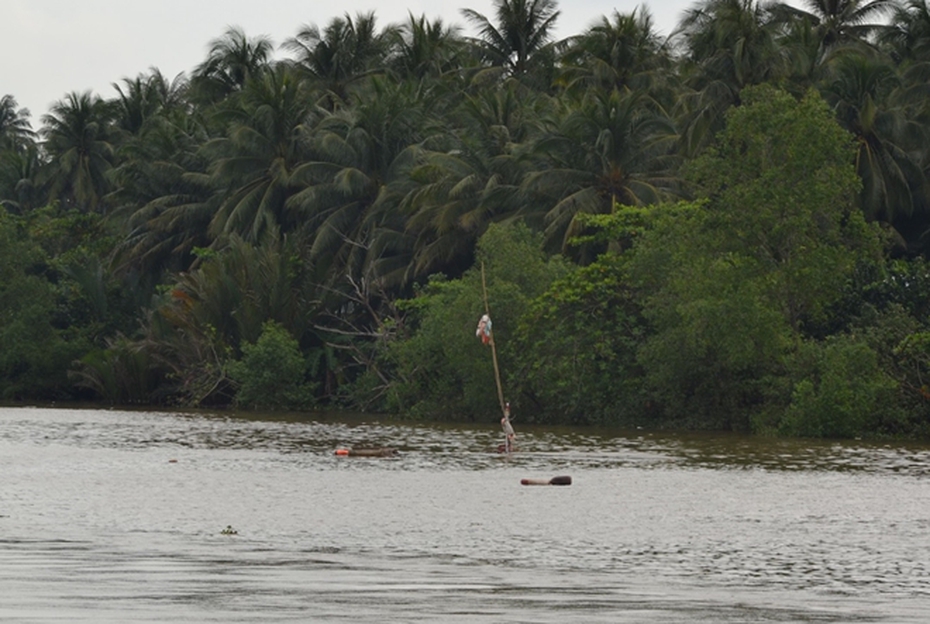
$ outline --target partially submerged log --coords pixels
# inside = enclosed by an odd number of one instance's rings
[[[550,479],[521,479],[521,485],[572,485],[572,480],[571,476],[557,476]]]
[[[383,447],[379,448],[342,449],[336,449],[335,454],[339,456],[362,457],[391,457],[399,454],[398,449],[390,447]]]

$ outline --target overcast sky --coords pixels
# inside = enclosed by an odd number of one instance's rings
[[[276,45],[296,34],[305,23],[325,27],[333,17],[374,10],[380,27],[406,19],[408,12],[462,26],[468,34],[473,34],[459,10],[468,6],[494,20],[493,0],[344,0],[333,2],[306,0],[53,0],[3,0],[0,21],[0,95],[13,94],[19,106],[29,108],[35,129],[51,104],[73,91],[92,91],[108,99],[116,95],[111,85],[157,67],[168,79],[190,71],[206,57],[210,41],[222,35],[229,26],[240,26],[249,37],[268,35]],[[677,24],[683,12],[697,1],[693,0],[561,0],[557,37],[579,34],[600,17],[617,10],[625,14],[643,3],[651,12],[658,29],[667,35]]]

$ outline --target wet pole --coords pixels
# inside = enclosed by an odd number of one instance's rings
[[[499,367],[494,337],[493,324],[492,321],[489,342],[491,348],[496,384],[500,407],[502,411],[503,416],[510,418],[506,412]],[[481,267],[482,289],[485,308],[485,312],[490,319],[490,314],[485,274],[484,262],[482,262]]]

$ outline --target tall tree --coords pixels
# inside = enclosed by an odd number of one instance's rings
[[[465,62],[466,50],[465,41],[458,26],[444,24],[440,18],[430,22],[425,16],[415,17],[410,13],[407,21],[400,25],[394,34],[395,39],[390,61],[391,66],[398,76],[422,79],[427,77],[438,78],[453,70],[460,69]]]
[[[0,395],[5,401],[29,398],[51,400],[66,398],[68,365],[87,347],[71,326],[65,331],[55,325],[59,307],[54,286],[35,269],[49,262],[49,257],[34,239],[26,235],[21,221],[0,208],[0,330]]]
[[[907,148],[910,140],[923,134],[920,127],[909,120],[907,111],[895,102],[901,83],[900,77],[892,66],[885,60],[866,53],[857,52],[839,55],[831,61],[828,74],[822,87],[824,97],[834,109],[841,124],[857,138],[856,166],[863,183],[860,204],[867,217],[893,224],[900,218],[910,216],[914,209],[912,189],[922,191],[926,185],[916,153]]]
[[[281,46],[296,55],[295,63],[324,94],[323,103],[331,110],[346,103],[352,86],[372,74],[382,72],[392,44],[397,35],[397,28],[390,27],[378,32],[375,12],[360,13],[354,18],[348,14],[335,18],[321,31],[316,25],[304,25],[296,36],[285,41]]]
[[[566,251],[571,240],[584,230],[578,215],[610,213],[616,205],[647,205],[667,199],[677,188],[674,163],[671,157],[678,136],[668,115],[642,92],[598,91],[591,90],[579,104],[568,107],[553,126],[540,136],[533,149],[542,160],[542,166],[526,176],[523,187],[534,194],[546,208],[547,238],[557,248]]]
[[[31,143],[34,143],[36,136],[29,121],[30,111],[25,108],[18,108],[16,99],[10,95],[4,95],[0,100],[0,149],[11,149],[16,150],[23,149]]]
[[[877,228],[868,226],[854,204],[858,181],[852,165],[853,141],[814,91],[801,101],[765,85],[744,91],[744,104],[732,113],[717,146],[694,163],[690,173],[704,201],[675,211],[666,205],[651,211],[653,228],[643,231],[633,249],[631,274],[644,295],[643,310],[653,329],[639,353],[654,400],[672,415],[718,427],[747,428],[756,423],[749,417],[766,403],[786,405],[791,400],[790,391],[784,392],[786,359],[843,296],[858,264],[876,260],[881,252]]]
[[[45,187],[40,179],[43,163],[40,156],[39,149],[36,145],[29,145],[25,149],[0,151],[0,205],[14,212],[24,214],[45,204]]]
[[[786,51],[788,62],[786,87],[799,97],[815,86],[824,72],[823,51],[819,35],[809,20],[788,18],[776,15],[776,19],[783,19],[783,32],[779,37],[779,41]]]
[[[114,215],[122,217],[126,235],[120,249],[121,260],[125,266],[141,270],[156,277],[166,270],[175,271],[186,270],[192,259],[191,252],[196,247],[209,246],[208,227],[219,201],[205,171],[209,165],[200,147],[210,139],[200,109],[180,106],[165,109],[147,120],[141,133],[123,142],[119,149],[120,162],[113,172],[113,179],[117,187],[112,196],[115,206]]]
[[[233,25],[222,36],[211,41],[207,58],[195,68],[191,81],[195,97],[206,102],[217,102],[229,95],[242,89],[248,79],[253,76],[257,77],[268,68],[274,48],[272,40],[266,36],[248,37],[242,28]]]
[[[188,84],[182,73],[170,82],[158,69],[152,69],[149,74],[140,74],[133,79],[125,78],[120,82],[112,85],[118,94],[113,103],[115,107],[115,121],[118,128],[131,135],[138,135],[149,120],[163,112],[185,106],[185,98]]]
[[[495,0],[494,4],[496,19],[496,24],[487,17],[472,9],[463,9],[462,14],[477,27],[479,36],[476,42],[477,48],[484,61],[493,67],[503,68],[508,76],[523,77],[542,63],[548,63],[554,60],[554,29],[559,13],[556,0]]]
[[[615,11],[610,18],[602,16],[598,22],[583,33],[570,39],[561,60],[565,67],[562,72],[560,81],[570,90],[576,87],[583,89],[595,87],[608,89],[645,88],[655,81],[657,72],[670,69],[670,52],[665,39],[657,33],[652,16],[644,6],[626,14]]]
[[[425,129],[423,93],[413,84],[374,79],[364,93],[354,96],[352,106],[322,117],[308,135],[310,155],[294,172],[294,178],[305,187],[287,200],[287,205],[303,222],[300,230],[310,244],[310,258],[325,275],[326,281],[346,285],[346,278],[373,277],[367,270],[379,259],[380,251],[372,246],[377,230],[390,226],[395,232],[403,229],[396,206],[400,198],[395,184],[403,179],[412,160],[410,147],[421,140]]]
[[[674,35],[683,47],[686,61],[693,65],[693,79],[698,88],[715,81],[723,81],[732,90],[778,78],[784,69],[784,54],[778,45],[776,37],[778,31],[767,6],[755,0],[705,0],[686,12]]]
[[[916,61],[925,62],[930,61],[930,5],[924,0],[907,0],[903,3],[895,6],[889,24],[879,30],[878,39],[899,61]]]
[[[453,128],[417,150],[418,159],[411,173],[411,187],[406,191],[402,204],[406,219],[405,232],[412,237],[412,258],[408,270],[407,279],[421,279],[434,272],[458,276],[472,264],[475,244],[492,223],[527,216],[526,203],[521,196],[519,187],[530,164],[524,146],[538,129],[539,109],[548,105],[548,99],[533,92],[514,79],[498,90],[484,89],[466,97],[450,117]]]
[[[797,8],[782,2],[774,4],[772,9],[779,21],[804,20],[811,24],[819,44],[821,57],[837,46],[850,45],[860,45],[870,43],[870,37],[882,27],[876,20],[891,12],[897,5],[896,0],[804,0],[803,4],[807,10]]]
[[[24,212],[39,206],[43,200],[41,189],[42,185],[38,178],[42,163],[36,141],[37,135],[33,130],[29,121],[29,111],[25,108],[19,108],[14,97],[6,94],[0,100],[0,205],[18,212]]]
[[[111,177],[116,188],[112,197],[115,213],[133,213],[152,200],[173,193],[181,188],[177,172],[183,161],[189,159],[195,147],[193,143],[205,141],[206,132],[200,112],[188,99],[190,85],[182,73],[170,82],[155,68],[147,74],[140,74],[133,79],[125,78],[121,84],[113,84],[118,96],[111,101],[117,133],[116,165]]]
[[[693,155],[709,143],[710,139],[722,128],[724,121],[723,113],[730,107],[739,104],[741,90],[748,86],[780,79],[788,68],[786,51],[778,45],[778,26],[772,19],[767,6],[756,0],[704,0],[686,12],[673,37],[684,53],[682,68],[692,92],[680,98],[680,115],[683,120],[682,136],[686,153]]]
[[[288,228],[285,207],[286,200],[301,188],[292,179],[294,171],[304,160],[303,130],[314,107],[295,72],[285,64],[247,81],[236,109],[229,113],[231,120],[228,135],[206,143],[202,150],[209,164],[210,184],[220,196],[218,209],[210,225],[211,236],[218,237],[235,233],[250,242],[257,243],[269,236],[276,238]]]
[[[73,92],[53,105],[49,113],[43,117],[43,126],[40,132],[45,140],[44,147],[49,157],[50,190],[52,198],[60,199],[65,205],[85,211],[107,211],[104,199],[111,189],[107,175],[112,166],[114,155],[111,124],[111,109],[105,101],[90,92],[79,93]]]

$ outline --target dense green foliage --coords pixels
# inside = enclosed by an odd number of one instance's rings
[[[807,328],[820,325],[843,295],[857,265],[880,260],[879,232],[867,224],[852,203],[859,183],[851,166],[852,142],[833,121],[822,99],[812,94],[799,101],[766,86],[743,90],[744,105],[732,111],[717,146],[693,163],[692,175],[704,200],[671,216],[663,214],[635,245],[631,267],[634,283],[640,286],[644,310],[652,328],[639,354],[653,398],[666,410],[665,418],[684,418],[718,427],[747,429],[756,409],[771,409],[777,398],[770,395],[786,374],[786,359],[806,341],[816,339]]]
[[[692,427],[804,436],[930,436],[930,109],[924,95],[930,51],[925,0],[809,3],[810,11],[752,0],[705,0],[693,6],[669,40],[656,33],[647,9],[604,16],[587,31],[559,42],[552,37],[559,14],[555,1],[495,0],[494,16],[462,11],[473,38],[454,25],[419,17],[379,28],[374,12],[338,17],[323,25],[297,25],[277,61],[273,42],[230,27],[191,74],[169,82],[156,70],[121,80],[111,101],[90,93],[67,93],[34,128],[11,94],[0,99],[0,393],[3,400],[84,400],[298,409],[342,407],[440,419],[496,420],[500,408],[491,350],[473,335],[479,316],[490,308],[502,386],[519,422]]]
[[[236,401],[241,407],[270,409],[305,408],[313,404],[313,388],[305,379],[308,366],[301,353],[297,342],[280,324],[270,321],[264,324],[261,336],[254,344],[246,343],[242,348],[242,360],[230,363],[229,376],[237,382]]]
[[[485,311],[483,296],[486,284],[488,306],[494,310],[492,321],[495,339],[501,345],[498,350],[499,366],[502,371],[513,371],[518,357],[512,340],[518,319],[531,302],[543,294],[548,285],[568,271],[567,264],[558,257],[547,258],[541,251],[542,236],[521,225],[507,227],[494,225],[482,238],[478,246],[479,264],[454,281],[437,275],[417,293],[415,298],[400,303],[406,313],[408,338],[392,342],[380,357],[382,362],[391,367],[391,380],[388,396],[393,407],[409,413],[441,418],[480,419],[499,410],[495,376],[490,349],[475,337],[476,324]]]
[[[630,287],[624,259],[608,255],[555,281],[543,295],[536,298],[521,316],[517,333],[514,377],[509,382],[521,398],[518,405],[526,412],[525,416],[538,422],[561,423],[633,424],[641,422],[647,406],[642,391],[642,371],[636,360],[636,353],[646,330],[641,308]]]

